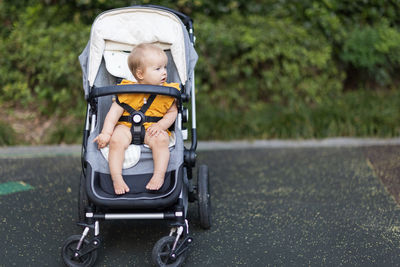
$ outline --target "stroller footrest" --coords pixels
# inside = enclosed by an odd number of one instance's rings
[[[125,220],[155,219],[175,219],[183,216],[183,212],[165,212],[163,213],[117,213],[95,214],[87,214],[87,217],[90,217],[95,219],[108,220],[116,220],[120,219]]]

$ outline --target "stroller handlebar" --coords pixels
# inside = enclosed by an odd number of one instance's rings
[[[95,98],[110,95],[120,94],[133,93],[138,93],[153,94],[170,96],[175,98],[179,100],[179,103],[182,99],[181,92],[177,89],[173,87],[165,86],[154,85],[140,84],[129,84],[127,85],[116,85],[100,87],[93,87],[89,95],[89,101]]]

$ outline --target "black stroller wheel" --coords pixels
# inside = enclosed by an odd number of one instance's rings
[[[86,179],[83,173],[83,171],[80,176],[79,192],[78,199],[78,216],[79,222],[85,222],[86,216],[85,217],[86,208],[89,204],[89,201],[86,192],[86,187],[85,189],[86,183]]]
[[[97,258],[97,251],[95,250],[92,251],[87,254],[77,258],[74,256],[76,252],[76,248],[78,244],[81,237],[80,235],[72,235],[65,241],[61,251],[62,257],[63,260],[66,266],[71,267],[79,267],[83,266],[88,267],[93,266]],[[85,238],[82,245],[82,248],[89,245],[89,241]]]
[[[209,185],[209,170],[207,165],[200,165],[198,171],[197,184],[198,202],[200,225],[203,229],[209,229],[211,226],[211,199]]]
[[[155,264],[160,267],[178,267],[182,265],[186,257],[186,251],[179,255],[174,259],[170,257],[173,245],[175,241],[175,237],[173,236],[166,236],[159,239],[155,245],[154,245],[152,253],[152,259],[154,263]],[[179,245],[179,241],[177,245],[178,247]]]

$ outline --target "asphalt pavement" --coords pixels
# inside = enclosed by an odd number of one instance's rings
[[[301,145],[266,144],[260,141],[248,143],[221,143],[199,147],[197,166],[205,164],[209,165],[213,211],[213,227],[209,230],[202,230],[198,224],[197,203],[190,204],[189,215],[190,229],[194,239],[184,266],[398,266],[400,261],[400,217],[398,204],[400,193],[400,145],[396,142],[382,142],[375,140],[374,142],[354,144],[313,142],[304,141]],[[0,150],[0,266],[62,266],[60,251],[63,242],[68,236],[80,233],[81,229],[75,225],[77,217],[77,198],[80,168],[79,147],[67,147],[68,153],[57,152],[59,148],[49,147],[32,152],[32,148],[13,153]],[[104,239],[96,266],[151,266],[151,250],[157,240],[168,233],[168,226],[162,221],[107,221],[101,223],[100,231]]]

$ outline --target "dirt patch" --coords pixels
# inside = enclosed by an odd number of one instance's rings
[[[389,146],[369,147],[365,148],[365,152],[368,160],[375,173],[382,182],[387,190],[393,197],[398,205],[400,206],[400,146]]]
[[[16,139],[18,144],[26,144],[35,145],[44,144],[46,137],[51,129],[53,129],[55,125],[58,120],[56,117],[51,118],[40,115],[39,113],[31,110],[25,110],[17,108],[14,109],[7,108],[0,110],[0,120],[5,124],[11,127],[15,131],[16,135]]]

